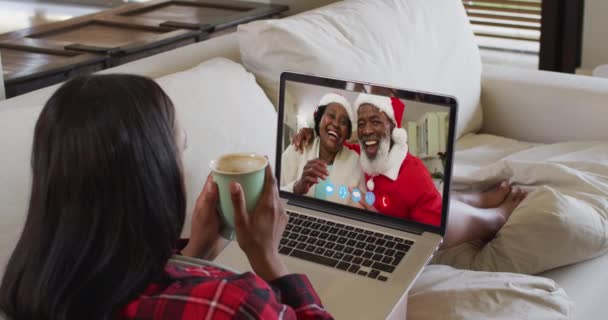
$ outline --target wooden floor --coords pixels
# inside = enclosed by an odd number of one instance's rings
[[[134,1],[108,0],[48,0],[44,1],[24,0],[0,0],[0,34],[36,26],[47,23],[66,20],[75,17],[93,13],[129,2],[145,2],[145,0]]]

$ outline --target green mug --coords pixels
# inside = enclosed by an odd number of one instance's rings
[[[257,204],[262,194],[265,180],[265,169],[268,164],[268,160],[264,157],[253,153],[234,153],[221,156],[215,160],[211,160],[210,167],[214,181],[217,185],[219,193],[219,209],[226,226],[221,233],[223,237],[230,240],[234,239],[234,208],[232,202],[230,188],[231,182],[236,182],[240,184],[243,190],[245,197],[247,212],[251,212]]]

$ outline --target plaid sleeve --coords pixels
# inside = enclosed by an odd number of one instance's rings
[[[279,301],[290,307],[295,311],[297,319],[334,319],[323,307],[321,301],[309,280],[305,275],[291,274],[277,279],[270,282],[271,287],[275,290],[277,297]]]

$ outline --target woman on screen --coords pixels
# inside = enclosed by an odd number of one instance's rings
[[[344,147],[344,142],[350,139],[352,131],[352,109],[349,102],[341,95],[334,93],[330,93],[323,96],[314,114],[314,128],[316,136],[311,144],[304,148],[302,153],[295,150],[292,144],[282,154],[281,167],[281,189],[293,193],[344,204],[353,204],[350,191],[363,185],[364,181],[362,171],[359,164],[359,155],[355,152]]]

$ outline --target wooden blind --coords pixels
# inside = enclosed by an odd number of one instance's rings
[[[480,40],[480,46],[495,47],[493,48],[516,51],[529,51],[534,53],[538,53],[541,29],[541,16],[542,0],[481,0],[477,1],[469,0],[463,0],[463,4],[468,15],[474,31]]]

